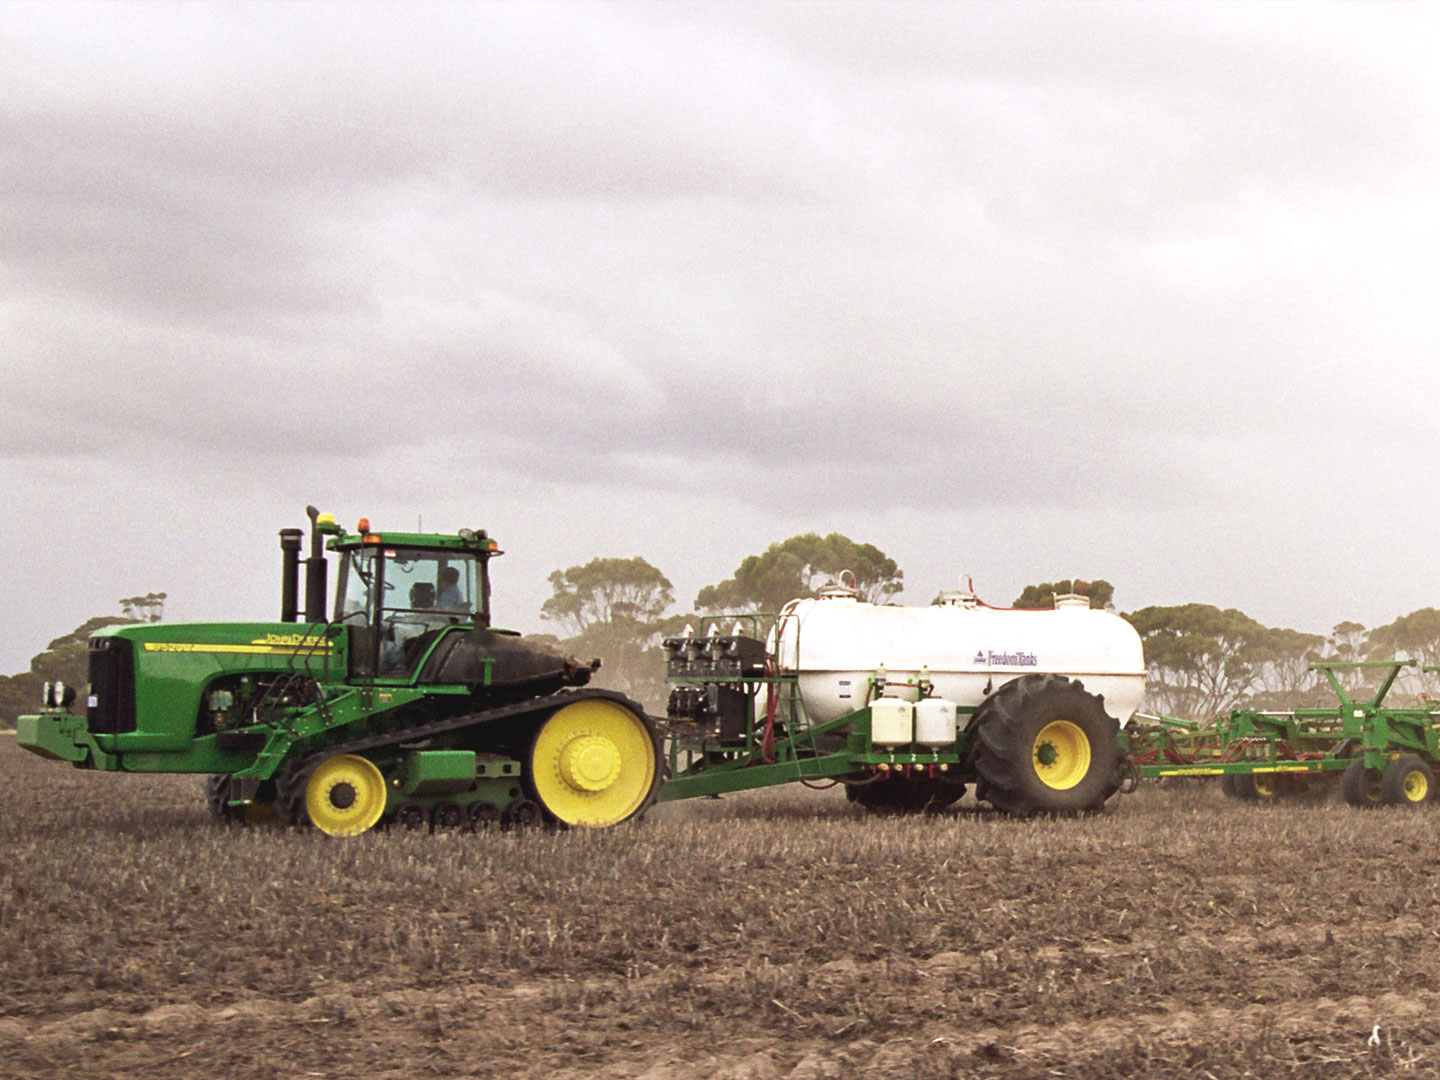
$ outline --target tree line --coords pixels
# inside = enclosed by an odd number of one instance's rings
[[[560,632],[544,636],[581,659],[602,658],[596,683],[629,694],[656,712],[663,712],[667,693],[662,642],[707,615],[776,612],[791,599],[813,596],[844,574],[865,601],[890,603],[903,589],[903,573],[894,560],[876,547],[838,534],[807,533],[771,544],[765,551],[744,558],[730,577],[701,589],[684,612],[677,612],[674,587],[662,571],[643,558],[600,557],[549,575],[552,594],[539,613]],[[1425,607],[1372,630],[1352,621],[1340,622],[1327,636],[1265,625],[1240,611],[1201,603],[1147,607],[1121,614],[1135,626],[1143,641],[1147,666],[1146,711],[1201,720],[1241,707],[1275,709],[1324,706],[1334,700],[1322,673],[1310,670],[1311,663],[1412,657],[1428,665],[1440,664],[1440,611]],[[92,618],[33,657],[28,671],[0,679],[0,722],[11,726],[17,716],[39,708],[43,683],[60,680],[83,690],[87,680],[87,639],[96,629],[120,623],[161,621],[165,593],[120,599],[122,615]],[[1055,595],[1084,593],[1093,607],[1114,610],[1115,587],[1109,581],[1064,579],[1027,585],[1010,606],[1031,609],[1053,606]],[[1375,677],[1373,670],[1355,669],[1339,673],[1347,691],[1359,695]],[[1424,679],[1412,671],[1397,683],[1397,693],[1416,697],[1424,692]]]

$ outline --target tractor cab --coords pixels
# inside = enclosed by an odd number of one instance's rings
[[[319,522],[319,529],[333,536],[327,546],[341,557],[332,617],[334,624],[350,630],[352,674],[402,679],[412,674],[423,657],[448,628],[460,626],[486,628],[490,626],[489,558],[501,554],[496,543],[483,533],[464,530],[454,537],[430,534],[372,533],[363,518],[357,534],[346,534],[328,522]]]

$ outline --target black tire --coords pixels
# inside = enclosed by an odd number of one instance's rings
[[[1230,789],[1228,793],[1233,797],[1243,801],[1260,802],[1273,802],[1291,792],[1286,778],[1272,773],[1252,774],[1226,774],[1222,779],[1222,791],[1224,780],[1230,780]]]
[[[1385,804],[1410,807],[1424,805],[1434,797],[1435,777],[1432,768],[1417,755],[1403,754],[1389,762],[1381,776],[1381,799]]]
[[[1120,788],[1122,754],[1117,739],[1119,723],[1105,712],[1103,698],[1085,691],[1081,683],[1058,675],[1027,675],[1003,685],[980,707],[974,722],[973,765],[981,780],[982,797],[998,809],[1012,814],[1093,812],[1102,808],[1106,800]]]
[[[1370,809],[1383,805],[1383,798],[1381,790],[1381,773],[1376,770],[1367,770],[1362,756],[1352,761],[1343,774],[1342,779],[1342,793],[1346,803],[1357,808]]]
[[[933,778],[913,780],[896,777],[859,784],[847,785],[847,799],[869,811],[883,813],[904,813],[937,812],[945,809],[963,797],[966,789],[964,784]]]

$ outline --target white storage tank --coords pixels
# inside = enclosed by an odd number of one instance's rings
[[[900,681],[918,682],[923,673],[933,686],[933,696],[961,706],[977,706],[1004,683],[1027,674],[1055,673],[1079,680],[1088,692],[1103,697],[1105,708],[1123,727],[1140,707],[1144,695],[1146,670],[1140,636],[1128,622],[1112,612],[1092,609],[1083,601],[1062,602],[1053,610],[992,609],[964,593],[948,602],[922,607],[874,605],[860,601],[851,591],[835,588],[816,598],[794,601],[782,611],[770,641],[780,672],[797,674],[803,711],[810,725],[825,723],[866,705],[869,680],[882,666],[890,685],[885,693],[905,697]]]

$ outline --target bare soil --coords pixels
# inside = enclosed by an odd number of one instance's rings
[[[91,774],[30,757],[0,738],[0,1077],[631,1077],[652,1080],[986,1077],[1331,1077],[1440,1075],[1440,918],[1434,809],[1359,811],[1331,803],[1258,806],[1225,800],[1215,786],[1194,782],[1147,788],[1093,819],[1013,821],[968,805],[937,817],[875,818],[847,805],[841,793],[797,788],[660,807],[640,824],[601,832],[532,832],[429,836],[374,833],[344,842],[305,832],[214,825],[203,810],[199,778]]]

